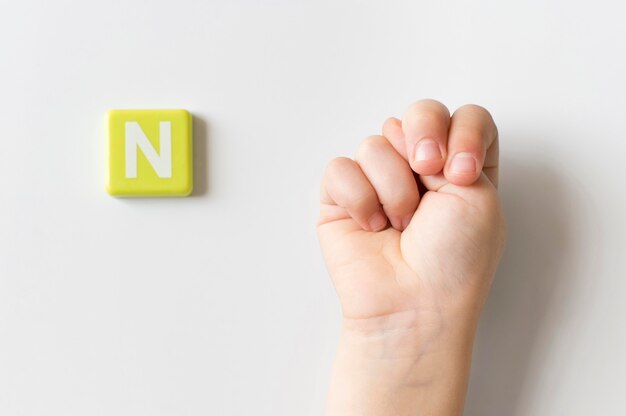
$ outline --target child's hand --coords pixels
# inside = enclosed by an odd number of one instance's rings
[[[498,172],[498,132],[490,114],[479,106],[463,106],[451,118],[445,105],[431,100],[422,100],[409,107],[401,120],[389,118],[383,126],[383,135],[369,137],[357,150],[355,160],[340,157],[330,163],[323,179],[318,232],[327,266],[341,302],[344,318],[343,332],[335,367],[329,403],[329,414],[354,415],[424,414],[447,415],[461,413],[475,325],[501,254],[504,238],[504,225],[496,189]]]

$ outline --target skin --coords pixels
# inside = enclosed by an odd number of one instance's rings
[[[503,249],[505,228],[497,191],[498,175],[498,132],[490,113],[478,105],[465,105],[452,114],[442,103],[432,100],[421,100],[408,107],[401,120],[392,117],[385,121],[381,135],[368,137],[358,148],[354,159],[338,158],[329,162],[322,184],[318,234],[326,264],[341,303],[343,315],[341,336],[333,369],[327,414],[344,416],[421,415],[445,416],[462,414],[468,379],[473,341],[477,323]]]

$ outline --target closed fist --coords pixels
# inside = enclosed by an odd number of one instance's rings
[[[447,306],[479,311],[500,257],[504,240],[504,224],[497,192],[498,176],[498,131],[488,110],[475,105],[465,105],[451,115],[443,104],[432,100],[423,100],[410,105],[401,119],[389,118],[382,127],[382,135],[368,137],[358,148],[354,159],[338,158],[331,161],[326,170],[322,184],[318,233],[326,263],[343,308],[344,318],[361,321],[389,317],[402,312],[418,311],[427,315],[439,315]]]

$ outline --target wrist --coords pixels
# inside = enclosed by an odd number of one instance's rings
[[[344,319],[341,336],[333,372],[333,377],[329,399],[329,415],[388,415],[391,409],[403,410],[397,414],[412,414],[455,415],[461,413],[469,371],[476,318],[469,311],[445,314],[433,309],[425,311],[407,311],[376,318],[358,319]]]

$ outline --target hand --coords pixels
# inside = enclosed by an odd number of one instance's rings
[[[337,158],[330,163],[323,179],[318,233],[328,270],[341,302],[343,313],[343,329],[329,400],[329,413],[342,415],[415,414],[420,411],[424,414],[447,415],[461,413],[475,327],[501,254],[504,241],[504,223],[496,189],[498,174],[498,132],[490,114],[482,107],[470,105],[459,108],[452,117],[444,105],[431,99],[411,104],[401,120],[390,118],[384,123],[382,136],[371,136],[358,148],[355,159]]]

